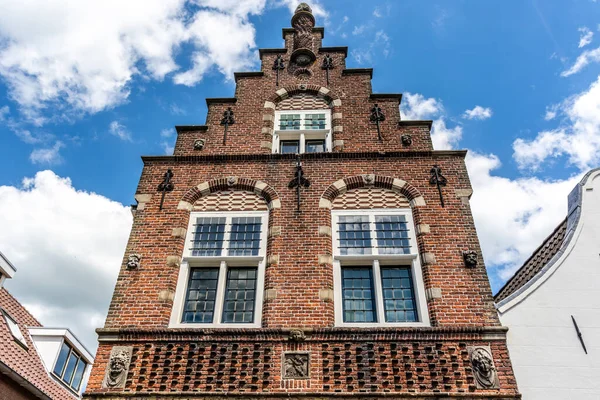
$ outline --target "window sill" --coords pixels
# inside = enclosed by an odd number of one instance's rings
[[[431,325],[425,322],[402,322],[400,323],[346,323],[336,324],[335,327],[340,328],[363,328],[367,329],[376,328],[391,328],[389,327],[397,328],[420,327],[430,327]]]
[[[257,328],[261,328],[261,323],[254,323],[250,324],[244,323],[232,323],[228,324],[218,323],[171,323],[168,328],[178,328],[201,329],[230,329],[228,330],[236,329]]]

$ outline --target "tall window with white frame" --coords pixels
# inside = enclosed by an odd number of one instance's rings
[[[428,326],[429,322],[420,261],[418,255],[416,238],[410,209],[382,209],[378,210],[332,210],[333,227],[334,271],[336,326]]]
[[[214,327],[260,327],[261,319],[266,248],[267,212],[259,211],[210,213],[206,212],[192,212],[188,229],[170,326],[175,327],[191,326]]]
[[[79,393],[87,364],[84,360],[74,349],[70,344],[65,341],[64,340],[60,351],[55,363],[53,371],[53,375],[75,392]]]
[[[272,146],[274,153],[287,153],[296,154],[326,152],[331,152],[332,143],[331,138],[331,112],[328,108],[323,110],[277,111],[275,114],[275,127]]]

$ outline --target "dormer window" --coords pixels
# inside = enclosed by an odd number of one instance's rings
[[[275,114],[275,129],[273,137],[273,153],[287,154],[331,152],[331,112],[328,110],[292,111],[277,111]]]
[[[79,392],[87,365],[84,359],[65,341],[64,341],[54,367],[53,372],[54,376],[59,379],[63,383],[76,392]]]

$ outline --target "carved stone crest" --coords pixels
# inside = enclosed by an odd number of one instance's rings
[[[196,139],[194,142],[194,150],[203,150],[203,149],[205,145],[205,139]]]
[[[102,387],[105,388],[122,388],[125,384],[127,376],[133,348],[132,346],[116,346],[112,348]]]
[[[467,348],[475,380],[477,389],[499,389],[499,381],[496,369],[494,363],[490,347],[488,346],[469,346]]]
[[[296,352],[292,353],[284,353],[283,358],[283,369],[282,373],[283,379],[304,379],[309,378],[309,353],[300,353]]]
[[[238,181],[238,177],[234,176],[230,176],[228,177],[227,178],[227,185],[230,186],[230,187],[235,185]]]
[[[468,251],[463,251],[463,256],[464,262],[467,267],[472,268],[476,267],[478,264],[478,255],[476,251],[472,250],[466,250]]]
[[[407,147],[412,145],[412,136],[407,134],[405,134],[401,136],[401,142],[403,146],[407,146]]]
[[[363,181],[365,185],[374,185],[375,183],[375,175],[373,174],[363,174],[362,177]]]
[[[141,261],[141,255],[137,254],[130,254],[128,258],[127,265],[127,269],[135,269],[139,268]]]
[[[289,339],[290,341],[299,342],[304,341],[306,338],[305,333],[301,330],[291,330],[289,334]]]

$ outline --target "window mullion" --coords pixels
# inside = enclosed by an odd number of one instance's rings
[[[379,252],[377,240],[376,229],[375,216],[372,214],[369,215],[369,220],[370,232],[371,240],[372,254],[375,255],[379,255]]]
[[[305,153],[305,144],[306,146],[305,134],[303,133],[301,133],[299,139],[299,153],[301,154]]]
[[[386,323],[385,316],[383,294],[382,282],[381,280],[380,265],[378,260],[373,260],[373,281],[375,292],[376,305],[377,323]]]
[[[227,276],[227,271],[228,267],[226,261],[221,261],[219,269],[219,273],[217,285],[217,291],[215,301],[215,307],[213,319],[213,323],[220,324],[222,320],[223,302],[224,304],[226,286]]]
[[[223,240],[223,247],[221,251],[221,256],[227,256],[229,255],[228,250],[230,246],[230,241],[232,225],[232,218],[231,216],[227,216],[226,218],[224,235]]]

